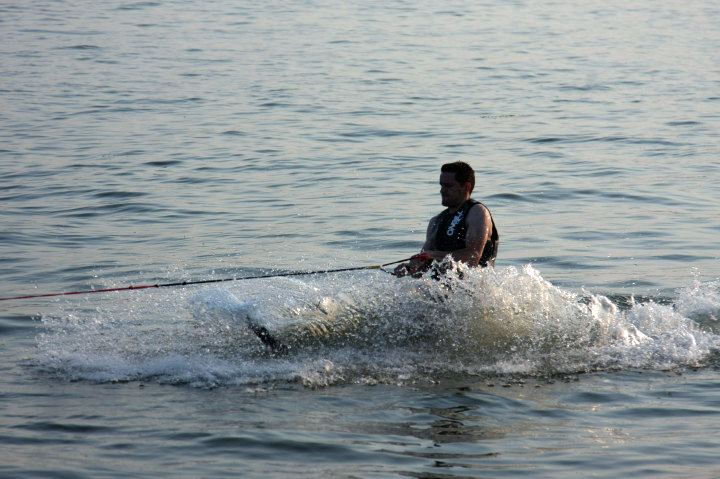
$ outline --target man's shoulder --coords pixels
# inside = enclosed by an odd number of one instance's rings
[[[476,218],[481,217],[486,217],[490,215],[489,209],[482,203],[476,200],[472,199],[468,201],[473,203],[471,205],[467,211],[467,216],[469,220],[471,216]]]
[[[473,198],[469,198],[466,203],[468,206],[469,204],[469,209],[471,209],[479,205],[479,206],[484,207],[484,205],[479,201]]]
[[[468,200],[466,204],[469,205],[466,210],[469,212],[476,212],[484,210],[488,210],[487,209],[484,204],[477,200],[471,198],[471,199]]]

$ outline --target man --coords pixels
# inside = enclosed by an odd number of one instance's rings
[[[410,262],[399,265],[393,272],[399,277],[410,275],[418,277],[432,266],[434,261],[442,261],[448,254],[455,260],[471,266],[481,266],[494,265],[499,243],[499,235],[489,210],[481,203],[470,198],[475,184],[475,173],[471,166],[464,162],[447,163],[441,167],[440,181],[442,204],[448,208],[430,220],[427,230],[426,239],[420,254],[413,257]]]

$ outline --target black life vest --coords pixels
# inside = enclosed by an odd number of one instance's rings
[[[435,228],[433,249],[450,252],[465,248],[467,246],[466,241],[467,227],[466,218],[469,211],[472,207],[478,204],[485,205],[475,200],[469,199],[453,214],[447,209],[440,214]],[[499,240],[499,235],[491,214],[492,232],[484,247],[481,257],[479,261],[479,265],[484,267],[489,264],[493,265],[498,252]]]

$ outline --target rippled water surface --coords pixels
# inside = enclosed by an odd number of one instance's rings
[[[538,477],[716,477],[720,426],[718,359],[720,303],[718,188],[720,112],[720,9],[711,1],[683,2],[428,2],[118,2],[65,1],[0,4],[0,298],[125,287],[122,291],[0,301],[0,476],[7,477]],[[437,181],[442,162],[467,160],[479,173],[474,196],[490,207],[502,237],[496,269],[451,275],[442,284],[428,278],[399,280],[370,266],[400,260],[420,250],[428,218],[441,210]],[[287,348],[274,354],[257,336],[261,325]],[[132,287],[267,276],[263,278],[127,290]],[[350,271],[311,275],[284,275],[346,268]]]

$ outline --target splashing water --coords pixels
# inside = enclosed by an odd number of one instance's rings
[[[115,381],[153,381],[207,387],[296,381],[312,387],[351,382],[399,382],[437,380],[448,374],[549,376],[595,370],[644,368],[661,369],[703,365],[717,347],[716,325],[720,310],[720,288],[718,283],[698,283],[680,292],[674,304],[660,304],[651,300],[620,307],[609,298],[584,291],[574,293],[551,285],[533,267],[473,270],[454,264],[443,280],[395,278],[380,272],[369,272],[237,282],[222,288],[179,288],[174,290],[137,292],[132,295],[110,294],[76,303],[60,303],[57,313],[41,318],[46,330],[38,335],[36,367],[66,380]],[[264,328],[287,347],[286,354],[275,354],[257,338],[257,327]]]

